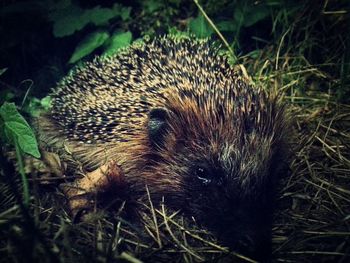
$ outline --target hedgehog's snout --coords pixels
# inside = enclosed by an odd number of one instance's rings
[[[258,260],[260,262],[268,262],[271,257],[271,242],[270,237],[264,237],[258,236],[253,233],[242,233],[241,237],[239,235],[234,238],[234,240],[227,240],[227,244],[232,248],[232,250],[254,260]]]
[[[198,216],[206,226],[216,234],[221,242],[233,251],[253,259],[264,262],[268,261],[271,256],[271,230],[273,206],[268,193],[264,192],[259,193],[253,192],[249,195],[243,196],[239,194],[239,185],[227,185],[227,181],[222,185],[206,185],[204,194],[197,201],[199,210]]]
[[[253,259],[264,262],[268,261],[271,255],[271,236],[270,229],[271,227],[270,216],[258,209],[257,211],[251,210],[243,210],[238,207],[235,211],[233,207],[232,212],[226,210],[225,213],[218,217],[218,221],[212,228],[218,233],[219,239],[233,251]]]

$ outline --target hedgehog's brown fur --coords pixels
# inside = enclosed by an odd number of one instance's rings
[[[278,98],[260,89],[252,87],[229,66],[226,59],[218,54],[218,48],[213,46],[209,41],[184,38],[164,37],[141,44],[135,44],[115,57],[107,58],[98,58],[75,71],[61,82],[52,94],[53,106],[51,113],[40,118],[39,124],[43,140],[50,145],[65,147],[84,164],[86,169],[95,169],[113,159],[121,168],[133,195],[142,198],[145,192],[145,184],[149,188],[151,196],[158,200],[163,196],[172,206],[190,211],[193,215],[204,216],[213,211],[213,206],[225,212],[232,202],[247,202],[253,205],[253,200],[266,198],[264,191],[272,191],[278,178],[277,170],[282,159],[285,142],[286,124],[283,107]],[[211,171],[209,180],[194,176],[199,166],[202,172],[203,166]],[[160,109],[155,114],[155,128],[153,127],[151,110]],[[204,186],[203,182],[216,181],[215,185]],[[246,207],[239,203],[236,207]],[[157,134],[152,136],[153,128]],[[202,183],[198,182],[198,178],[203,179]]]

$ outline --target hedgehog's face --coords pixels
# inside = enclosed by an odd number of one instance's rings
[[[219,146],[219,152],[211,146],[202,149],[192,146],[187,149],[190,156],[190,152],[197,152],[196,156],[190,157],[188,169],[184,186],[188,195],[188,204],[189,212],[194,214],[197,219],[203,222],[210,228],[217,232],[220,239],[237,251],[251,257],[259,259],[263,259],[269,256],[271,252],[271,222],[273,210],[273,196],[276,188],[274,175],[270,169],[268,164],[263,164],[264,160],[260,160],[253,158],[260,154],[258,149],[249,156],[244,154],[244,147],[239,146],[239,149],[232,145],[226,145],[225,143]]]
[[[278,179],[279,155],[272,144],[272,139],[268,133],[261,135],[240,130],[225,120],[218,125],[214,125],[214,121],[205,116],[208,122],[212,121],[211,126],[206,126],[197,119],[199,112],[190,117],[189,112],[185,113],[186,118],[179,113],[174,114],[163,109],[156,109],[151,111],[148,127],[150,140],[163,162],[162,169],[156,171],[169,178],[169,185],[165,186],[164,193],[166,199],[171,201],[201,222],[218,233],[219,237],[235,250],[247,255],[260,259],[265,259],[270,253],[271,233],[271,219],[273,211],[273,197]],[[171,188],[171,192],[165,188]]]

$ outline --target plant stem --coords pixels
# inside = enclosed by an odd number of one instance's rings
[[[202,7],[199,3],[198,0],[194,0],[194,2],[197,6],[204,17],[208,22],[220,38],[223,42],[229,51],[231,55],[235,62],[236,60],[237,62],[237,58],[235,55],[233,50],[225,38],[221,33],[213,22],[208,16]]]
[[[22,183],[23,189],[23,202],[26,207],[29,205],[29,198],[30,200],[29,191],[29,187],[28,180],[25,174],[23,161],[20,148],[17,140],[15,138],[14,141],[17,159],[19,168],[19,172],[21,176]]]

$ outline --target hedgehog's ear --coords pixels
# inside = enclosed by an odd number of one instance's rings
[[[149,134],[150,141],[153,146],[161,146],[163,142],[164,138],[167,132],[168,124],[168,119],[169,115],[167,110],[163,108],[153,108],[149,113],[149,118],[147,126],[148,130],[148,136]]]

